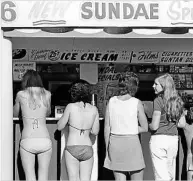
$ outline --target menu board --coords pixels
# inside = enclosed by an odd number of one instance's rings
[[[30,69],[35,70],[36,70],[36,63],[34,62],[13,62],[13,80],[16,81],[21,81],[21,80],[23,76],[27,70],[32,70]]]

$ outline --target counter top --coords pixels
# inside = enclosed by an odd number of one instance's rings
[[[47,117],[46,119],[47,123],[58,123],[56,122],[60,119],[59,118],[51,117]],[[16,117],[13,118],[14,123],[19,123],[19,120],[22,120],[20,118]],[[105,118],[99,118],[99,120],[103,120]]]

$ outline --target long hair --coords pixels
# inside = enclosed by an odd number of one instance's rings
[[[122,73],[119,79],[118,86],[119,86],[118,95],[122,95],[129,94],[132,96],[136,96],[135,95],[138,89],[139,79],[137,75],[138,74],[136,74],[132,72],[125,72],[123,73]]]
[[[29,95],[29,101],[30,105],[36,105],[36,101],[35,97],[39,97],[38,98],[40,101],[42,98],[44,106],[46,106],[48,108],[50,105],[49,100],[47,100],[46,96],[46,92],[43,85],[42,80],[39,74],[34,70],[29,70],[24,74],[21,85],[23,90],[25,90]],[[33,87],[38,87],[39,89],[39,91],[34,91]]]
[[[166,73],[166,74],[160,76],[156,78],[158,82],[159,82],[162,87],[163,90],[162,93],[161,92],[164,102],[164,106],[167,116],[168,117],[170,121],[178,121],[180,118],[184,110],[184,103],[179,95],[177,90],[176,89],[174,81],[170,74]]]
[[[79,81],[74,82],[71,86],[69,90],[71,97],[71,101],[74,102],[78,102],[82,101],[85,105],[85,103],[90,103],[91,100],[90,85],[88,82],[82,79],[77,80]]]

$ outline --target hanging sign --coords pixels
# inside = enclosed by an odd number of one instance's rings
[[[42,1],[38,0],[34,1],[13,1],[5,0],[1,2],[1,26],[4,27],[70,27],[115,27],[118,25],[124,27],[193,27],[193,13],[192,9],[193,5],[193,1],[189,0],[159,0],[151,1],[147,0],[115,1],[97,0],[99,1],[84,1],[86,0],[78,1],[67,0],[63,1],[58,0],[56,1]]]
[[[32,70],[30,69],[35,70],[36,70],[36,63],[34,62],[13,62],[13,80],[16,81],[21,81],[21,80],[23,76],[27,70]]]

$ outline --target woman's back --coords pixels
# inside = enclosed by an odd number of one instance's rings
[[[88,103],[84,104],[83,102],[79,102],[75,103],[71,103],[70,106],[70,114],[68,123],[69,127],[69,135],[67,143],[67,145],[92,145],[89,135],[92,129],[94,123],[96,119],[96,117],[98,113],[97,108]]]
[[[49,108],[45,105],[43,98],[41,94],[38,95],[42,88],[34,87],[30,89],[33,93],[33,99],[31,99],[31,96],[28,90],[26,90],[18,92],[17,96],[16,101],[19,101],[21,107],[22,113],[23,122],[24,128],[22,132],[22,139],[30,137],[30,138],[34,137],[39,138],[45,137],[49,137],[49,135],[48,131],[46,127],[46,116]],[[50,98],[50,92],[43,89],[44,92],[45,90],[45,96],[46,100],[49,96]]]
[[[138,134],[138,104],[139,100],[133,97],[132,97],[127,100],[122,100],[115,96],[110,99],[109,104],[110,122],[111,129],[111,133],[116,134]]]

